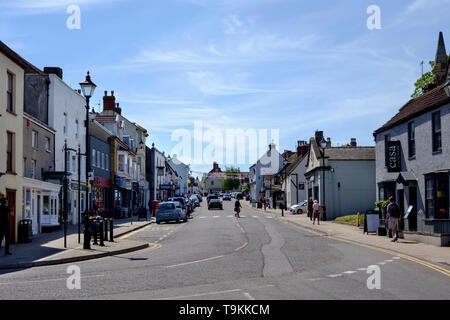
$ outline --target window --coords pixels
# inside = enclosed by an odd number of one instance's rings
[[[97,167],[100,168],[101,168],[101,155],[100,151],[97,150],[97,160],[96,158],[97,162]]]
[[[74,173],[77,172],[77,167],[76,156],[74,155],[72,155],[72,168]]]
[[[45,149],[47,152],[51,152],[50,145],[50,138],[46,137],[45,145]]]
[[[94,149],[92,149],[92,158],[91,162],[93,167],[97,166],[96,165],[96,150]]]
[[[68,114],[64,113],[64,121],[63,125],[64,125],[63,129],[63,133],[66,134],[67,134],[67,129],[68,131],[67,124],[67,115]]]
[[[105,170],[109,170],[109,155],[105,155]]]
[[[23,158],[23,176],[26,177],[27,177],[26,172],[26,158]]]
[[[412,122],[408,124],[408,152],[409,158],[411,158],[415,157],[416,153],[415,142],[415,124],[416,123]]]
[[[14,168],[13,164],[14,156],[13,151],[14,153],[13,146],[14,138],[14,134],[10,132],[7,132],[7,164],[6,168],[7,172],[14,172]]]
[[[79,137],[79,124],[78,120],[79,119],[75,120],[75,136],[77,140]]]
[[[32,133],[32,148],[34,149],[38,149],[38,134],[37,132],[33,130]]]
[[[389,156],[388,143],[391,139],[391,135],[390,134],[386,134],[384,137],[385,145],[385,166],[388,167],[389,163],[388,164],[389,160]]]
[[[441,131],[441,124],[440,111],[439,111],[432,114],[432,126],[433,152],[438,152],[442,150]]]
[[[7,73],[7,93],[6,91],[7,97],[7,111],[14,112],[14,76],[12,73],[8,72]]]
[[[102,153],[102,169],[105,170],[105,155],[106,154]]]
[[[442,219],[449,219],[449,194],[448,196],[449,188],[449,177],[448,173],[433,173],[425,176],[425,190],[426,210],[426,214],[427,218]]]
[[[32,179],[36,179],[36,160],[32,160],[31,163],[31,177]]]

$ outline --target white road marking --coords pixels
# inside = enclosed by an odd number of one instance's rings
[[[174,265],[167,266],[166,268],[172,268],[174,267],[187,265],[192,264],[199,263],[212,260],[218,259],[223,257],[225,256],[221,255],[219,256],[213,257],[200,260],[193,261],[184,263],[182,263]]]
[[[398,260],[401,259],[400,257],[396,256],[397,257],[394,257],[392,258]]]
[[[171,297],[156,299],[159,300],[164,300],[179,299],[183,299],[193,297],[198,297],[208,295],[214,295],[227,293],[238,292],[242,292],[242,289],[234,289],[230,290],[218,291],[204,293],[200,294],[196,294],[181,296]]]
[[[306,279],[309,281],[315,281],[324,280],[324,278],[314,278],[310,279]]]
[[[378,265],[385,265],[387,263],[383,262],[379,262],[381,263],[378,263]]]
[[[38,283],[42,282],[59,281],[65,281],[68,279],[66,278],[54,278],[56,279],[51,279],[33,280],[28,281],[12,282],[8,282],[0,283],[0,285],[15,285],[19,284]],[[81,276],[81,281],[82,279],[99,277],[103,277],[106,275],[93,275],[89,276]]]
[[[385,262],[394,262],[394,260],[388,259],[390,260],[385,260]]]
[[[343,275],[341,274],[335,274],[333,275],[327,275],[327,277],[333,278],[340,277]]]
[[[353,274],[357,272],[355,271],[347,271],[342,273],[346,274]]]
[[[258,216],[253,216],[253,218],[258,218]]]
[[[213,218],[219,218],[221,216],[213,216]]]
[[[244,294],[248,299],[249,300],[255,300],[255,298],[251,296],[248,292],[244,292]]]
[[[248,242],[245,243],[245,244],[238,248],[234,249],[235,253],[236,252],[242,249],[248,245]]]
[[[356,270],[361,271],[365,271],[368,269],[366,268],[359,268]]]

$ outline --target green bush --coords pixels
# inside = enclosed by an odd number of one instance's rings
[[[335,221],[353,225],[356,225],[357,219],[357,215],[353,214],[354,215],[349,215],[340,217],[335,219]],[[360,216],[360,224],[363,225],[364,223],[365,216],[366,215],[362,214]]]

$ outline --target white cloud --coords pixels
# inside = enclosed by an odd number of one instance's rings
[[[64,9],[71,5],[81,5],[85,6],[102,4],[104,3],[109,5],[113,2],[126,1],[128,0],[3,0],[0,4],[0,8],[4,8],[1,10],[10,10],[8,11],[3,11],[3,13],[18,14],[39,14],[51,12]]]

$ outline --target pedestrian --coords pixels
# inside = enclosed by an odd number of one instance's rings
[[[269,200],[269,209],[272,209],[273,207],[273,200],[272,196]]]
[[[263,203],[264,209],[265,211],[267,206],[267,202],[266,198],[263,198]]]
[[[235,212],[235,216],[239,218],[240,216],[239,217],[240,212],[240,208],[242,207],[238,198],[235,202],[235,206],[234,210]]]
[[[10,250],[9,252],[10,240],[10,224],[9,220],[11,213],[11,211],[8,205],[7,200],[5,197],[1,197],[3,198],[0,198],[0,247],[4,236],[5,238],[5,255],[11,255]]]
[[[318,225],[320,225],[320,206],[318,201],[316,200],[314,200],[313,207],[313,224],[315,224],[315,223],[316,217],[318,221]]]
[[[399,206],[395,203],[393,196],[389,197],[389,204],[387,207],[387,213],[385,222],[388,224],[388,227],[392,234],[393,239],[390,241],[395,242],[398,240],[397,226],[398,222],[402,219],[400,210]]]
[[[307,204],[308,216],[312,222],[313,219],[313,206],[314,202],[312,198],[313,197],[310,197]]]

